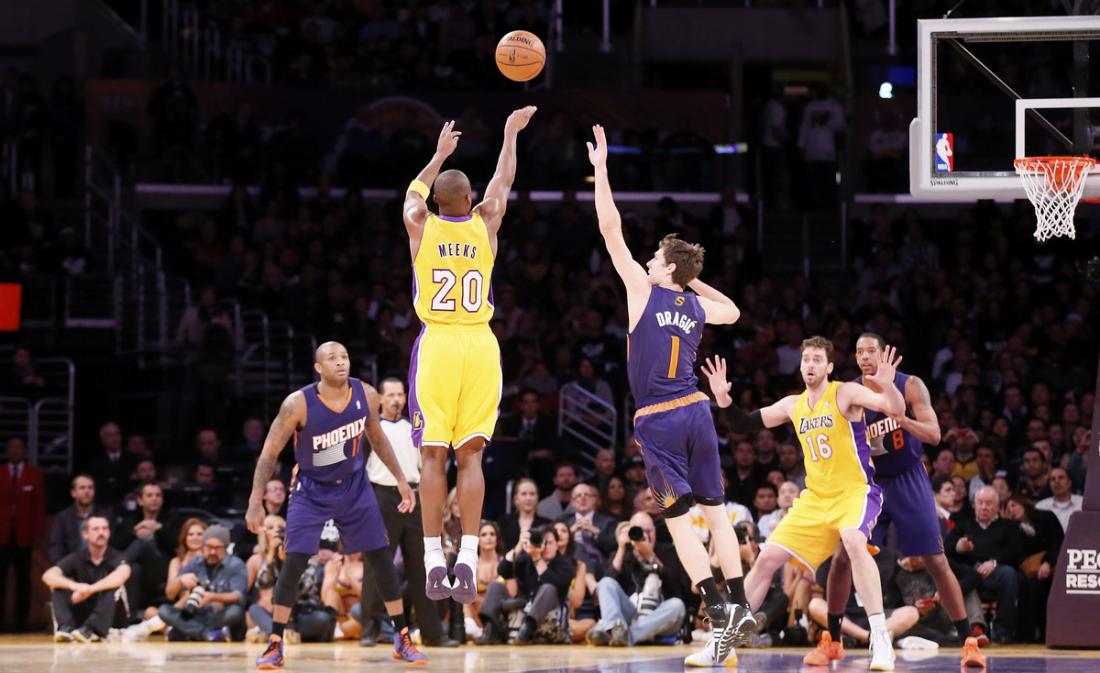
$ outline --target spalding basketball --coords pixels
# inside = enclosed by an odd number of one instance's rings
[[[504,76],[511,80],[521,82],[530,80],[539,75],[545,65],[546,57],[545,48],[540,38],[531,32],[519,30],[506,33],[497,44],[495,57],[498,68]]]

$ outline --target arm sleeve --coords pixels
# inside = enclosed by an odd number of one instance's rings
[[[735,404],[725,408],[726,419],[730,429],[739,434],[748,434],[765,428],[762,418],[761,412],[759,409],[749,413],[746,413]]]

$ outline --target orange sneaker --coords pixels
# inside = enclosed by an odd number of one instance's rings
[[[977,637],[967,637],[962,649],[961,660],[962,667],[977,667],[986,668],[986,659],[980,650]]]
[[[813,666],[828,666],[831,661],[838,661],[844,659],[844,651],[842,642],[833,642],[829,631],[823,631],[815,649],[806,655],[803,660],[804,665]]]

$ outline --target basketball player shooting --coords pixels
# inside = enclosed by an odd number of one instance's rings
[[[644,268],[634,259],[623,237],[620,215],[614,203],[607,171],[607,142],[602,126],[593,126],[595,144],[588,143],[589,158],[595,170],[595,201],[600,230],[615,268],[626,287],[629,323],[628,344],[628,378],[638,409],[635,415],[635,436],[641,445],[648,483],[662,510],[680,560],[703,599],[714,631],[707,650],[684,661],[692,666],[733,665],[733,646],[755,630],[756,624],[746,604],[739,549],[733,528],[725,509],[717,438],[707,396],[699,391],[694,366],[704,324],[733,324],[741,314],[733,300],[698,279],[704,256],[703,248],[668,235]],[[691,528],[689,511],[694,503],[700,504],[715,542],[730,598],[725,596],[715,583],[706,549]]]
[[[256,662],[259,670],[276,670],[284,668],[284,632],[298,595],[298,583],[311,557],[317,553],[325,521],[333,518],[347,554],[362,553],[375,572],[378,588],[395,628],[393,657],[413,664],[426,664],[426,658],[413,644],[405,621],[402,596],[381,512],[365,470],[364,437],[396,479],[401,499],[398,510],[409,513],[415,506],[415,497],[374,411],[380,407],[380,397],[374,388],[349,375],[350,363],[346,348],[338,342],[325,342],[316,351],[314,369],[321,380],[287,395],[270,427],[257,463],[246,519],[250,531],[259,535],[263,527],[264,511],[262,500],[267,481],[274,475],[280,453],[293,436],[296,465],[289,490],[285,547],[286,556],[273,592],[273,627],[266,649]]]
[[[422,466],[420,486],[425,551],[426,595],[433,600],[452,598],[462,603],[472,603],[477,595],[475,576],[478,554],[478,537],[485,487],[481,464],[483,448],[490,439],[497,420],[502,383],[499,345],[488,324],[493,314],[491,278],[498,245],[498,236],[516,171],[516,145],[518,133],[526,127],[537,108],[530,106],[513,111],[506,121],[502,147],[494,175],[486,187],[484,199],[473,208],[471,182],[461,170],[439,170],[456,148],[461,134],[450,120],[443,126],[434,156],[408,187],[403,209],[414,273],[414,306],[423,326],[411,353],[409,407],[412,419],[414,444],[422,451]],[[452,446],[458,463],[457,489],[461,516],[462,537],[452,585],[449,581],[441,540],[447,486],[445,462]],[[439,213],[429,211],[427,200],[431,192]]]
[[[720,408],[729,408],[730,428],[743,434],[792,422],[805,455],[806,487],[768,539],[744,583],[750,605],[759,608],[777,570],[793,557],[813,573],[842,543],[850,559],[853,579],[868,616],[871,633],[871,670],[893,670],[895,657],[885,619],[880,576],[867,545],[883,503],[882,489],[873,481],[874,474],[863,409],[870,409],[893,416],[904,415],[905,400],[893,383],[900,359],[889,346],[878,353],[876,372],[864,379],[881,393],[855,382],[831,382],[833,343],[819,335],[802,341],[800,371],[807,389],[799,395],[789,395],[774,404],[748,414],[733,406],[724,358],[708,359],[703,369]]]
[[[953,622],[962,646],[962,665],[967,666],[985,666],[985,658],[979,648],[979,639],[972,636],[960,586],[946,559],[930,480],[922,464],[923,444],[937,445],[941,438],[940,426],[926,386],[920,378],[897,371],[890,384],[903,394],[906,405],[913,415],[886,415],[868,408],[865,413],[868,436],[874,458],[875,480],[883,490],[885,503],[872,535],[873,545],[884,546],[891,522],[896,529],[899,551],[904,556],[922,558],[926,569],[933,580],[945,609]],[[803,662],[808,665],[825,665],[844,656],[840,636],[843,614],[852,587],[848,554],[841,547],[834,556],[826,586],[829,630]],[[886,347],[884,338],[874,333],[864,333],[857,339],[855,353],[862,375],[855,381],[878,391],[877,369],[881,354]]]

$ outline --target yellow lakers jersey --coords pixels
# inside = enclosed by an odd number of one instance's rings
[[[485,223],[479,214],[475,212],[464,218],[451,218],[430,214],[426,221],[420,246],[413,263],[414,279],[414,307],[421,321],[429,325],[487,325],[493,316],[491,281],[494,259]]]
[[[799,397],[793,415],[793,421],[803,453],[806,472],[806,488],[818,494],[833,495],[856,488],[862,488],[871,482],[874,473],[871,461],[870,447],[867,441],[866,425],[864,421],[852,422],[845,418],[840,411],[836,398],[841,382],[831,381],[823,394],[812,408],[809,403],[809,390],[804,391]]]

